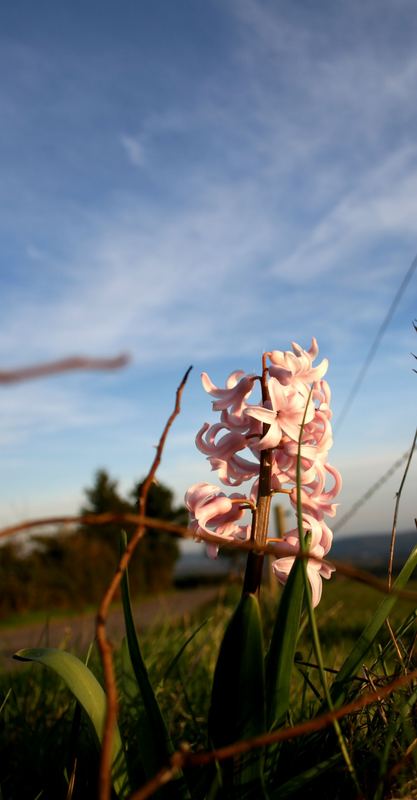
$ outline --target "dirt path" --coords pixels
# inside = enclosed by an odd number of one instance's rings
[[[94,638],[95,616],[90,612],[73,617],[53,619],[53,613],[45,623],[33,623],[29,625],[15,628],[0,628],[0,669],[10,669],[17,663],[12,660],[13,653],[22,648],[42,646],[71,648],[83,653]],[[178,590],[167,594],[143,600],[133,608],[135,622],[139,630],[160,622],[175,621],[214,600],[219,594],[219,587],[198,587],[198,588]],[[111,640],[116,644],[121,641],[124,634],[123,614],[121,609],[115,609],[109,616],[107,628]]]

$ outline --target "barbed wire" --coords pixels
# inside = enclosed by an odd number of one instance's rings
[[[335,433],[339,431],[348,413],[357,394],[367,372],[374,358],[380,344],[382,338],[391,320],[403,294],[417,266],[417,255],[416,255],[403,278],[387,312],[378,330],[363,364],[354,381],[351,389],[347,397],[334,427]]]
[[[406,450],[400,458],[396,460],[384,474],[375,482],[367,490],[348,510],[338,521],[333,527],[333,531],[335,532],[340,530],[375,493],[379,489],[383,486],[386,482],[400,467],[410,456],[410,448]],[[411,450],[412,453],[416,448],[416,444],[414,444]]]

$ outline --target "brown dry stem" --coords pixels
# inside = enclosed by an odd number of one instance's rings
[[[5,385],[38,378],[75,370],[107,370],[118,369],[126,366],[129,361],[129,355],[123,354],[112,358],[93,358],[81,356],[75,356],[25,367],[8,370],[0,370],[0,383]]]
[[[189,367],[176,391],[175,406],[167,421],[159,441],[152,465],[142,487],[139,499],[140,520],[121,558],[116,571],[101,601],[96,618],[96,636],[103,667],[105,689],[107,698],[106,716],[103,734],[99,774],[99,800],[110,800],[111,792],[111,772],[113,737],[118,711],[118,699],[111,644],[107,637],[106,628],[106,622],[110,606],[120,582],[138,543],[145,533],[146,527],[143,521],[147,497],[150,488],[161,460],[163,450],[168,433],[175,419],[180,412],[181,398],[191,367]]]
[[[167,521],[131,513],[117,512],[105,512],[100,514],[87,514],[82,516],[76,515],[64,515],[33,519],[26,520],[20,523],[2,528],[0,530],[0,539],[31,529],[48,527],[52,525],[72,526],[83,525],[106,525],[110,523],[128,523],[137,525],[142,524],[148,528],[154,528],[166,530],[174,535],[184,538],[188,538],[193,534],[185,527]]]
[[[196,534],[190,529],[167,521],[140,515],[125,513],[106,512],[102,514],[54,516],[28,520],[0,529],[0,539],[8,537],[24,531],[54,525],[72,526],[81,525],[104,525],[110,523],[128,523],[141,524],[147,528],[164,530],[179,538],[194,539]],[[389,591],[386,581],[382,580],[363,570],[333,559],[331,562],[308,553],[304,554],[298,552],[294,554],[294,558],[308,558],[327,565],[335,567],[337,573],[345,577],[367,585],[383,594],[393,594],[405,599],[417,601],[417,592],[412,590],[396,589],[393,585]],[[263,548],[252,541],[227,540],[221,536],[200,532],[199,539],[208,543],[216,543],[227,549],[235,549],[246,551],[253,550],[262,554],[276,555],[274,546],[267,543]]]
[[[272,449],[263,449],[260,454],[259,479],[256,506],[253,513],[250,540],[258,545],[258,549],[248,554],[242,590],[243,594],[259,592],[264,561],[264,552],[261,548],[265,547],[267,538],[271,504]],[[262,375],[261,379],[262,401],[265,405],[270,399],[268,385],[268,373],[267,358],[270,354],[265,352],[262,357]],[[270,426],[264,422],[262,429],[262,436],[265,436]]]

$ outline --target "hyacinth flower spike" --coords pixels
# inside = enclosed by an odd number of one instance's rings
[[[273,350],[263,355],[261,377],[238,370],[231,373],[224,389],[216,387],[206,373],[201,374],[203,386],[213,399],[213,410],[220,412],[220,423],[203,425],[196,437],[197,447],[204,453],[223,484],[235,487],[249,480],[250,484],[245,494],[227,496],[220,488],[210,484],[195,484],[186,495],[186,503],[191,515],[191,525],[197,538],[208,540],[215,534],[224,538],[238,540],[250,538],[260,549],[249,554],[243,592],[257,592],[262,574],[262,549],[267,542],[271,497],[275,492],[284,492],[289,495],[291,505],[297,510],[297,461],[301,457],[300,494],[303,516],[303,530],[311,532],[310,557],[307,563],[307,572],[311,586],[314,606],[318,603],[321,595],[322,578],[329,578],[333,568],[320,562],[331,547],[332,533],[324,520],[325,515],[334,516],[337,506],[334,501],[342,486],[339,472],[327,463],[327,455],[332,444],[330,390],[323,377],[329,365],[326,358],[316,367],[313,363],[318,354],[318,343],[313,339],[309,350],[303,350],[297,343],[292,343],[292,351]],[[300,548],[299,533],[295,529],[274,545],[276,559],[273,566],[274,573],[280,582],[285,582]],[[252,525],[238,524],[249,502],[253,504]],[[261,382],[261,404],[249,402],[257,380]],[[218,542],[209,544],[210,555],[217,554]],[[326,479],[333,478],[331,487],[326,489]],[[251,453],[253,460],[247,458],[245,453]]]

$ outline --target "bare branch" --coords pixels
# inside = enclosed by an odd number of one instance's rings
[[[177,537],[187,539],[195,539],[195,534],[193,530],[167,521],[136,514],[107,512],[100,514],[92,514],[81,516],[66,515],[27,520],[17,524],[0,529],[0,539],[5,538],[24,531],[56,525],[72,526],[81,525],[105,525],[110,523],[131,524],[141,525],[146,528],[163,530]],[[417,600],[417,591],[402,589],[397,589],[393,586],[388,590],[386,582],[363,570],[336,560],[329,561],[307,553],[299,553],[293,554],[296,559],[305,558],[334,567],[339,574],[363,584],[367,585],[383,594],[393,594],[406,599]],[[246,552],[250,550],[271,555],[276,555],[274,546],[268,543],[263,547],[252,541],[246,541],[227,539],[221,535],[200,533],[199,540],[209,543],[216,543],[227,549],[234,550],[240,550]]]
[[[0,370],[0,383],[5,385],[38,378],[75,370],[109,370],[122,368],[130,361],[129,356],[125,354],[112,358],[94,358],[79,356],[70,357],[50,362],[9,370]]]
[[[121,557],[118,567],[101,601],[96,618],[96,634],[103,667],[104,679],[107,701],[106,716],[103,735],[99,775],[99,800],[110,800],[111,790],[111,766],[113,737],[118,711],[118,700],[111,645],[106,635],[106,621],[111,602],[137,545],[146,530],[146,525],[141,521],[138,525],[125,550]],[[153,481],[162,456],[163,450],[168,433],[175,419],[179,415],[181,398],[191,367],[189,367],[176,391],[175,406],[165,426],[159,441],[155,457],[147,477],[144,482],[139,500],[139,509],[143,512],[145,508],[148,491]]]
[[[105,512],[100,514],[87,514],[82,516],[74,515],[57,516],[27,520],[17,524],[0,529],[0,539],[27,530],[48,527],[54,525],[74,526],[77,525],[105,525],[110,523],[131,524],[142,524],[147,528],[162,529],[176,536],[183,538],[190,538],[193,532],[183,526],[178,525],[167,521],[131,513],[115,512]]]

